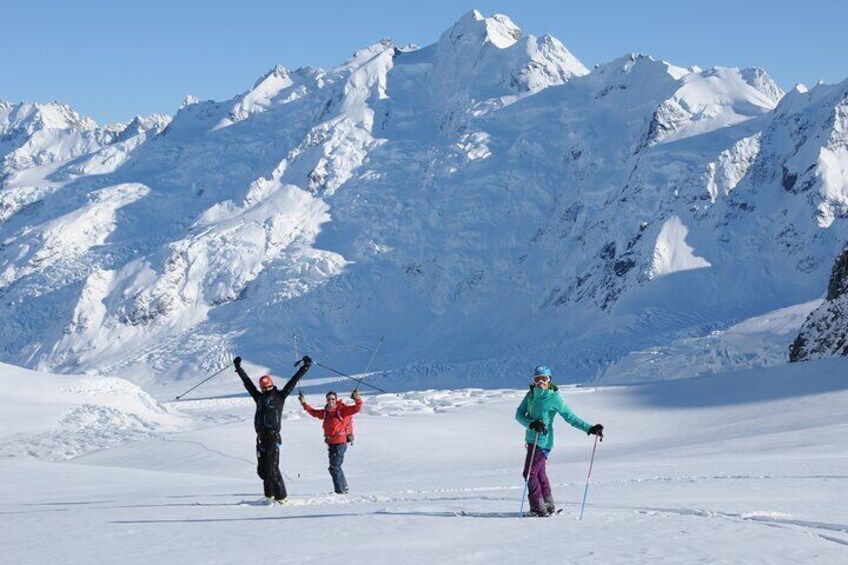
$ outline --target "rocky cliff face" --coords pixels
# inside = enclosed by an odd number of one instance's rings
[[[789,349],[789,358],[791,362],[837,356],[848,356],[848,246],[846,246],[834,264],[829,283],[825,302],[808,317],[799,334]]]

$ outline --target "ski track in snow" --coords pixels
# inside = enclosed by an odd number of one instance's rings
[[[253,466],[257,463],[255,462],[244,458],[231,455],[209,447],[204,443],[200,441],[175,439],[167,437],[160,437],[161,441],[175,443],[194,445],[200,446],[201,448],[210,453],[233,460],[245,462]]]
[[[445,518],[456,517],[486,519],[496,518],[515,519],[520,517],[518,512],[485,512],[462,510],[421,510],[421,504],[430,505],[448,503],[453,506],[460,502],[497,501],[517,503],[516,496],[504,497],[481,496],[474,493],[489,491],[516,491],[522,487],[504,486],[502,487],[423,490],[414,492],[420,496],[336,495],[293,497],[286,506],[268,505],[264,498],[227,501],[175,503],[167,500],[149,502],[136,507],[184,507],[188,508],[221,507],[263,508],[277,515],[256,517],[252,519],[343,518],[367,516],[418,516],[428,518]],[[640,515],[665,517],[676,516],[729,520],[738,523],[813,530],[824,540],[847,546],[848,541],[818,532],[848,533],[848,525],[818,522],[794,519],[788,514],[768,511],[754,511],[739,513],[708,509],[612,506],[591,504],[586,505],[589,512],[636,513]],[[349,506],[364,504],[381,507],[370,511],[339,512],[331,515],[295,514],[293,510],[300,507]],[[177,519],[133,520],[115,520],[116,524],[147,524],[225,522],[234,518],[181,518]],[[132,508],[133,506],[114,504],[114,500],[104,501],[58,502],[51,505],[62,506],[78,505],[101,510]],[[561,502],[573,520],[580,507],[580,502]],[[44,512],[66,512],[66,507],[22,512],[0,512],[0,514],[20,514]],[[167,498],[188,499],[205,498],[204,495],[180,495]],[[699,477],[711,479],[752,479],[761,477]],[[427,496],[434,494],[466,493],[470,496]],[[659,480],[692,480],[688,477],[664,477]],[[405,506],[415,510],[403,510]]]
[[[772,527],[779,527],[796,526],[801,528],[831,532],[835,532],[848,534],[848,525],[820,523],[781,517],[775,513],[765,512],[734,513],[711,510],[676,508],[644,508],[636,511],[641,514],[654,515],[687,516],[714,519],[727,519],[742,523],[751,522]],[[843,540],[818,533],[820,538],[843,545],[848,545],[848,540]]]

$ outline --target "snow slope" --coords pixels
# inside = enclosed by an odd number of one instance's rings
[[[695,377],[707,374],[726,372],[735,369],[784,365],[787,361],[787,344],[803,325],[806,319],[822,302],[818,300],[809,303],[782,309],[743,321],[724,330],[713,330],[706,336],[684,337],[667,344],[633,352],[611,363],[592,384],[616,384],[637,383]]]
[[[399,46],[383,39],[330,69],[274,67],[249,89],[227,101],[186,100],[175,116],[101,128],[61,106],[3,105],[0,116],[3,162],[0,189],[0,359],[20,365],[62,372],[100,371],[143,383],[211,373],[237,354],[281,374],[292,360],[291,335],[298,334],[303,349],[347,371],[362,370],[381,335],[387,342],[375,364],[398,390],[469,380],[468,386],[500,386],[515,367],[546,361],[568,367],[572,383],[594,377],[628,354],[727,329],[740,321],[818,299],[833,258],[848,238],[846,82],[784,93],[762,69],[684,68],[640,54],[629,54],[589,71],[557,38],[526,34],[507,17],[471,11],[427,47]]]
[[[0,363],[0,458],[21,460],[30,459],[53,461],[68,459],[88,451],[105,448],[178,429],[186,424],[185,418],[161,405],[134,384],[118,378],[93,376],[61,376],[35,372]]]
[[[831,359],[657,384],[623,387],[563,387],[562,394],[578,416],[607,425],[607,438],[598,448],[584,521],[576,521],[593,442],[558,420],[557,443],[547,465],[563,515],[545,520],[516,518],[521,497],[522,430],[512,417],[523,390],[431,390],[400,395],[366,395],[364,412],[356,417],[357,439],[344,464],[352,492],[347,498],[327,494],[330,488],[319,422],[305,415],[291,398],[284,415],[282,465],[292,501],[288,507],[260,507],[261,486],[253,470],[252,402],[243,393],[167,404],[166,411],[191,420],[190,427],[125,439],[111,449],[93,449],[71,459],[55,461],[47,451],[28,456],[9,446],[26,445],[40,438],[41,411],[57,412],[43,391],[44,385],[77,378],[34,375],[17,370],[9,387],[4,366],[0,475],[1,563],[41,563],[61,554],[63,562],[182,563],[232,563],[267,558],[269,549],[279,563],[319,563],[342,556],[350,563],[440,562],[521,563],[550,560],[552,555],[576,563],[694,563],[843,563],[848,549],[848,500],[845,487],[848,444],[843,415],[848,396],[846,359]],[[26,400],[26,408],[7,420],[8,389]],[[236,377],[229,376],[230,394],[240,391]],[[128,384],[112,400],[135,394]],[[98,440],[101,431],[92,429],[88,438]],[[525,376],[515,375],[517,388]]]

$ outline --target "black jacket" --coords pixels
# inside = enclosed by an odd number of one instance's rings
[[[256,403],[256,410],[254,418],[254,425],[257,435],[279,434],[283,409],[286,398],[290,395],[299,380],[308,371],[309,366],[304,363],[285,385],[283,389],[279,390],[275,387],[266,392],[259,391],[241,367],[236,369],[246,389]]]

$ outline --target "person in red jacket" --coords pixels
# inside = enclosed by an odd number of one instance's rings
[[[315,409],[307,403],[303,394],[299,392],[299,400],[304,408],[311,416],[323,420],[324,442],[328,445],[329,465],[328,469],[331,476],[336,494],[347,494],[348,487],[342,466],[347,445],[349,432],[352,428],[352,416],[359,412],[362,406],[362,401],[358,392],[354,391],[350,397],[355,401],[354,405],[348,405],[338,399],[336,392],[327,392],[326,397],[327,402],[324,409]]]

